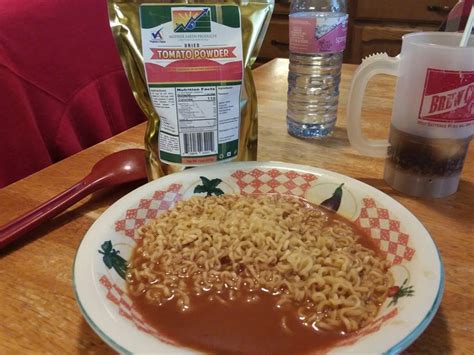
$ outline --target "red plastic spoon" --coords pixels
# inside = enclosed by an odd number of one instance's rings
[[[144,149],[129,149],[114,153],[104,158],[95,164],[88,175],[82,180],[65,191],[34,209],[6,224],[0,227],[0,249],[4,247],[47,220],[57,215],[86,196],[100,189],[138,180],[147,179]]]

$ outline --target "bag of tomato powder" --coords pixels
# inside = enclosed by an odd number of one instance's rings
[[[274,0],[227,1],[202,1],[108,0],[110,25],[132,90],[139,105],[148,118],[145,136],[149,177],[152,179],[193,166],[207,165],[236,160],[256,160],[257,148],[257,102],[251,67],[257,56],[274,7]]]

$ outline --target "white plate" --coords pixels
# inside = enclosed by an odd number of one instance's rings
[[[208,167],[191,169],[150,182],[124,196],[100,216],[88,231],[79,247],[74,264],[73,280],[77,300],[85,318],[97,334],[114,349],[123,353],[190,353],[190,349],[174,345],[168,340],[163,338],[134,311],[132,303],[125,293],[125,282],[114,267],[108,268],[104,261],[116,252],[127,261],[136,242],[133,238],[135,228],[173,206],[176,201],[194,196],[194,188],[202,183],[201,176],[211,179],[217,178],[222,180],[218,186],[224,193],[244,194],[255,193],[276,193],[300,196],[318,204],[331,197],[337,187],[343,183],[343,191],[338,213],[361,226],[375,241],[391,263],[396,285],[412,289],[413,295],[398,298],[395,305],[393,296],[387,300],[375,320],[347,342],[331,350],[338,353],[398,353],[412,343],[425,329],[438,309],[442,296],[444,284],[443,266],[435,244],[422,224],[404,207],[380,191],[352,178],[321,169],[292,164],[251,162],[247,163],[231,163]]]

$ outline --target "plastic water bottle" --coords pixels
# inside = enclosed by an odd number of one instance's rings
[[[288,80],[288,98],[287,121],[288,132],[292,135],[305,138],[323,137],[331,134],[336,122],[342,59],[346,41],[348,17],[346,7],[346,0],[292,0],[289,21],[290,43],[290,60]]]

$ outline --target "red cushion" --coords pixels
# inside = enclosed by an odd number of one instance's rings
[[[3,0],[0,7],[0,187],[8,184],[144,121],[145,117],[136,103],[129,87],[108,23],[106,1],[84,0],[53,1],[48,0]]]

